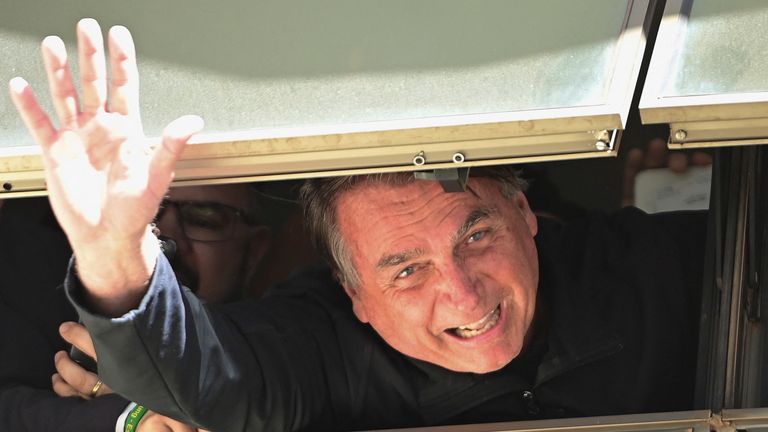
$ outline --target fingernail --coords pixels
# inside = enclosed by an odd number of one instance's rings
[[[21,94],[28,85],[27,81],[20,77],[15,77],[11,79],[9,83],[11,91],[12,91],[17,94]]]
[[[59,351],[55,354],[54,359],[54,361],[57,362],[66,354],[64,351]]]
[[[72,323],[70,322],[65,322],[61,324],[59,328],[59,331],[61,334],[66,333],[70,331],[72,327]]]
[[[67,55],[65,45],[63,41],[59,36],[51,35],[44,38],[41,44],[46,47],[54,53],[60,56],[65,59]]]
[[[166,135],[173,139],[182,139],[199,132],[204,128],[204,122],[202,118],[196,115],[185,115],[171,122],[166,128]]]
[[[81,26],[90,26],[90,28],[94,28],[98,29],[98,23],[94,18],[86,17],[88,18],[83,18],[77,23]]]

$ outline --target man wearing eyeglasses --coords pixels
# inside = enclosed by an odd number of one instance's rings
[[[173,176],[174,167],[188,139],[203,126],[199,117],[182,117],[165,128],[162,145],[151,149],[141,134],[134,52],[131,36],[123,26],[110,30],[112,97],[107,110],[104,57],[100,29],[94,20],[83,20],[77,29],[81,52],[91,54],[80,67],[94,74],[81,73],[83,109],[79,111],[76,93],[67,72],[63,41],[48,38],[42,46],[60,126],[57,130],[35,100],[27,83],[18,78],[11,81],[11,95],[28,127],[42,147],[52,205],[73,246],[77,269],[70,269],[65,285],[101,351],[111,359],[103,378],[130,397],[140,399],[164,413],[216,431],[295,430],[342,430],[630,412],[676,408],[689,376],[690,336],[681,287],[694,287],[701,282],[683,273],[680,264],[696,265],[699,255],[681,253],[676,243],[692,231],[690,224],[653,222],[638,211],[630,211],[567,231],[535,217],[514,174],[475,169],[464,193],[447,193],[435,181],[421,181],[403,173],[308,181],[304,190],[305,213],[341,287],[334,285],[328,271],[305,274],[263,301],[206,308],[180,288],[147,223],[151,221]],[[633,254],[649,267],[633,265],[626,259]]]
[[[179,282],[208,303],[225,303],[240,299],[248,292],[270,243],[270,230],[261,222],[263,211],[259,194],[253,185],[243,184],[215,185],[172,188],[163,200],[155,219],[158,235],[172,245],[167,253]],[[61,396],[87,396],[94,397],[112,392],[109,388],[101,385],[99,377],[80,368],[68,361],[62,353],[57,358],[58,377],[54,377],[54,389]],[[179,432],[196,429],[187,425],[155,414],[147,410],[143,414],[143,430],[149,430],[156,425],[170,427]],[[62,334],[63,338],[71,343],[85,344],[85,349],[91,356],[94,350],[81,326],[71,325]],[[120,431],[129,423],[129,416],[141,411],[143,407],[132,402],[115,422]]]
[[[155,219],[159,235],[172,247],[168,254],[179,280],[203,300],[212,303],[224,303],[239,299],[245,295],[258,296],[262,292],[255,291],[251,284],[270,245],[270,230],[263,222],[262,195],[251,184],[226,184],[174,188],[169,191]],[[117,425],[122,432],[128,416],[138,408],[112,394],[108,386],[102,384],[97,375],[86,370],[69,359],[66,352],[62,351],[56,355],[56,373],[53,378],[53,390],[65,399],[36,388],[18,385],[2,393],[0,398],[4,403],[0,418],[0,429],[41,432],[52,426],[58,431],[99,431],[112,430]],[[73,322],[62,327],[64,338],[70,342],[77,342],[90,355],[94,355],[90,339],[83,327]],[[155,424],[171,428],[177,432],[197,429],[147,411],[143,417],[142,430],[150,431]],[[49,364],[42,359],[26,359],[32,364]],[[50,241],[33,243],[52,249]],[[12,379],[11,370],[4,370],[4,378]],[[74,313],[62,305],[69,320]],[[26,233],[27,238],[35,238],[36,232]],[[25,407],[12,413],[7,409]],[[25,321],[25,331],[34,335],[34,329],[27,330]],[[29,379],[16,376],[22,383]],[[24,376],[31,374],[33,370],[27,369]],[[80,402],[69,397],[84,398]],[[55,309],[55,305],[45,305],[50,309]],[[42,265],[54,265],[43,261]]]
[[[180,282],[208,302],[219,303],[239,299],[251,286],[255,275],[270,243],[269,229],[259,221],[262,211],[252,186],[243,184],[182,187],[171,189],[161,204],[156,220],[161,236],[171,238],[175,243],[175,252],[171,263]]]

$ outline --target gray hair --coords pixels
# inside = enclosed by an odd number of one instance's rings
[[[359,277],[349,252],[339,229],[337,215],[337,200],[342,194],[362,185],[377,184],[402,186],[418,181],[411,172],[399,172],[397,173],[387,173],[310,179],[305,182],[300,191],[300,200],[303,208],[305,223],[312,241],[316,248],[330,264],[340,283],[352,287],[357,287],[360,282]],[[520,177],[519,171],[507,166],[473,168],[470,172],[471,177],[490,178],[498,182],[501,194],[509,199],[527,188],[527,182]]]

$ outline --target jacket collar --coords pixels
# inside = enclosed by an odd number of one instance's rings
[[[540,235],[536,237],[540,268],[539,297],[551,310],[548,336],[548,349],[537,371],[536,386],[578,367],[622,350],[622,342],[617,332],[605,322],[587,294],[593,287],[583,286],[584,282],[579,280],[569,268],[580,263],[571,262],[562,252],[562,244],[559,234],[561,227],[551,221],[540,218]]]

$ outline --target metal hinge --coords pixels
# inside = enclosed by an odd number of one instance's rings
[[[721,413],[712,413],[709,419],[710,429],[711,431],[724,432],[736,432],[736,429],[731,422],[724,419],[723,418]]]

